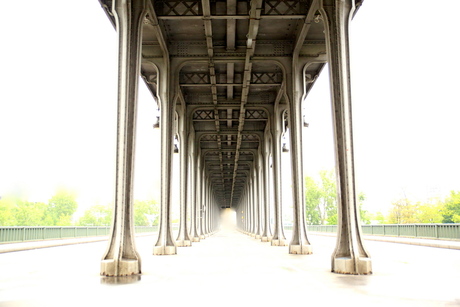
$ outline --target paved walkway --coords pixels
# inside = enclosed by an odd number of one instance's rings
[[[137,237],[136,242],[142,258],[143,275],[130,279],[103,278],[99,276],[99,262],[107,243],[97,242],[0,254],[0,307],[59,306],[149,306],[167,303],[171,306],[332,306],[336,305],[374,306],[460,306],[460,250],[455,250],[371,241],[365,242],[373,258],[374,274],[367,276],[338,275],[330,272],[330,257],[335,245],[335,237],[309,235],[314,251],[314,255],[289,255],[286,247],[273,247],[235,231],[225,230],[189,247],[179,248],[176,256],[152,256],[156,236]]]
[[[13,252],[60,246],[103,241],[107,241],[107,236],[99,236],[97,237],[86,237],[66,239],[61,239],[37,241],[9,243],[0,243],[0,254],[3,253]],[[368,235],[364,235],[365,240],[386,242],[433,247],[460,250],[460,241],[450,240],[425,239],[417,238],[384,236]],[[324,236],[335,237],[336,233],[314,232],[309,232],[307,236]],[[139,234],[136,236],[152,236],[151,232],[144,234]],[[289,236],[289,231],[285,233]]]
[[[428,239],[418,238],[402,237],[386,236],[368,235],[364,235],[364,240],[377,241],[396,243],[415,245],[440,248],[455,249],[460,250],[460,241],[452,240]],[[334,233],[312,232],[311,235],[318,235],[335,237],[337,235]]]

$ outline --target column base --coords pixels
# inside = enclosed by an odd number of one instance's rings
[[[177,254],[177,250],[176,246],[155,246],[153,251],[153,255],[173,255]]]
[[[129,259],[115,260],[112,259],[108,260],[102,260],[101,265],[101,275],[104,276],[118,276],[116,277],[141,274],[140,261],[136,259]]]
[[[205,235],[200,235],[199,238],[201,240],[205,239],[206,238]]]
[[[192,241],[190,240],[177,240],[176,242],[176,246],[181,247],[188,247],[192,245]]]
[[[301,254],[306,255],[311,254],[313,253],[311,245],[291,245],[293,244],[289,245],[289,254]]]
[[[287,243],[285,239],[276,239],[271,241],[271,246],[287,246]]]
[[[261,242],[270,242],[271,241],[271,237],[267,236],[262,236],[261,238]]]
[[[255,235],[255,239],[259,239],[257,240],[261,239],[261,235]]]
[[[201,237],[197,236],[192,238],[192,242],[200,242],[200,238]]]
[[[117,284],[130,284],[135,283],[141,280],[141,275],[139,274],[134,274],[136,275],[120,276],[105,276],[101,277],[101,284],[108,284],[112,285]]]
[[[358,258],[344,257],[340,257],[332,260],[332,272],[342,274],[363,275],[372,274],[372,265],[371,258]]]

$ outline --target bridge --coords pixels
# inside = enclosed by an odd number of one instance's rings
[[[138,78],[140,74],[158,103],[158,125],[161,130],[161,212],[159,237],[154,249],[154,255],[176,255],[178,246],[188,246],[203,239],[218,228],[221,209],[230,208],[236,212],[239,229],[274,246],[289,245],[289,254],[312,254],[312,249],[305,230],[302,158],[302,134],[303,120],[302,103],[327,61],[330,67],[338,180],[339,229],[337,247],[333,254],[332,272],[349,274],[370,274],[372,270],[371,259],[361,240],[354,182],[348,40],[349,22],[361,4],[359,0],[307,0],[195,1],[99,0],[118,33],[119,52],[117,158],[115,212],[110,243],[101,265],[101,275],[122,276],[141,273],[140,259],[132,239],[132,195]],[[288,135],[292,161],[293,231],[291,242],[287,243],[281,221],[280,154],[286,147]],[[179,236],[173,239],[171,231],[172,155],[175,151],[180,153],[181,185],[181,222]],[[274,229],[269,229],[269,193],[273,193]]]
[[[153,250],[154,255],[175,255],[179,246],[189,246],[207,237],[219,228],[220,212],[224,209],[233,209],[240,230],[262,241],[270,241],[272,246],[289,246],[289,254],[311,254],[313,250],[305,229],[302,159],[302,127],[306,124],[303,119],[302,104],[327,61],[330,68],[338,184],[339,230],[331,267],[332,272],[348,274],[370,274],[372,270],[371,259],[362,242],[354,179],[349,53],[349,23],[363,1],[357,0],[305,0],[197,1],[99,0],[118,33],[119,51],[117,155],[115,210],[111,239],[101,265],[101,274],[107,276],[123,276],[141,273],[141,261],[133,241],[132,200],[138,78],[140,74],[158,103],[158,122],[154,125],[161,128],[161,211],[159,235]],[[280,152],[290,150],[292,163],[293,225],[291,241],[287,242],[282,225],[280,176]],[[171,181],[173,152],[180,152],[180,168],[181,222],[178,238],[172,237],[170,212],[173,189]],[[269,228],[270,204],[273,208],[274,226]]]

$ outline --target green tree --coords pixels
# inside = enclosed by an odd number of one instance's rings
[[[321,213],[322,219],[322,224],[325,224],[325,219],[328,224],[337,224],[338,215],[337,208],[337,193],[335,173],[333,170],[328,171],[322,170],[324,171],[320,171],[321,184],[322,194],[322,202],[320,206]]]
[[[22,201],[18,201],[15,207],[13,212],[15,217],[17,227],[18,226],[38,226],[43,225],[43,222],[47,205],[45,203],[37,202]]]
[[[45,217],[44,221],[46,225],[52,226],[54,225],[63,226],[67,226],[72,224],[72,216],[76,211],[78,206],[75,193],[66,189],[60,188],[56,193],[49,201],[48,205],[45,212]]]
[[[319,207],[322,192],[321,191],[316,183],[313,178],[307,176],[305,179],[305,206],[306,210],[305,213],[306,221],[308,225],[319,225],[321,222]]]
[[[442,212],[443,212],[444,204],[440,202],[434,204],[428,203],[422,204],[418,206],[417,219],[417,223],[442,223],[443,219]]]
[[[6,197],[2,197],[0,200],[0,226],[15,226],[16,224],[16,220],[14,214],[14,209],[15,205],[14,201],[10,198]]]
[[[443,223],[460,223],[460,191],[451,191],[450,196],[447,197],[445,201],[445,205],[444,209],[442,213],[443,219]]]
[[[372,215],[366,210],[364,208],[364,202],[366,198],[364,193],[360,192],[358,195],[357,199],[359,208],[360,215],[360,219],[362,224],[370,224],[371,222]]]
[[[392,206],[389,213],[388,218],[388,222],[391,224],[402,224],[417,223],[417,216],[419,203],[413,204],[406,198],[402,198],[392,203]]]
[[[372,220],[376,221],[378,225],[379,224],[385,224],[386,222],[386,218],[382,212],[378,212],[372,215]]]
[[[337,224],[336,186],[334,172],[332,171],[321,171],[319,183],[315,182],[313,178],[307,176],[305,179],[305,196],[306,220],[308,224],[324,225],[325,224]]]
[[[78,225],[83,226],[102,226],[111,225],[112,219],[112,206],[95,205],[84,212],[84,215],[78,220]]]
[[[328,171],[323,170],[319,172],[320,177],[319,184],[312,177],[305,177],[305,197],[306,223],[312,225],[326,225],[324,224],[334,225],[338,224],[337,198],[337,193],[335,173],[332,170]],[[369,224],[372,216],[364,209],[365,193],[359,193],[357,198],[361,217],[361,221],[364,223]]]
[[[147,200],[143,201],[135,200],[134,203],[134,222],[135,226],[145,226],[158,225],[160,209],[158,204],[156,200]]]

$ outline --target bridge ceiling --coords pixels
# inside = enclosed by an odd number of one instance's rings
[[[275,104],[284,103],[280,98],[288,76],[277,61],[283,58],[292,57],[294,51],[298,52],[300,57],[321,58],[326,52],[323,23],[318,18],[316,0],[273,1],[254,0],[250,1],[221,0],[183,1],[157,0],[149,2],[149,9],[143,25],[142,60],[141,73],[151,92],[156,96],[157,71],[153,62],[159,58],[177,59],[183,63],[177,71],[172,71],[183,99],[180,101],[193,124],[203,156],[208,176],[222,208],[236,205],[242,194],[256,160],[255,156],[262,143],[263,134],[272,115]],[[305,77],[308,91],[323,67],[324,60],[307,67]],[[112,0],[99,0],[113,23],[111,12]]]

